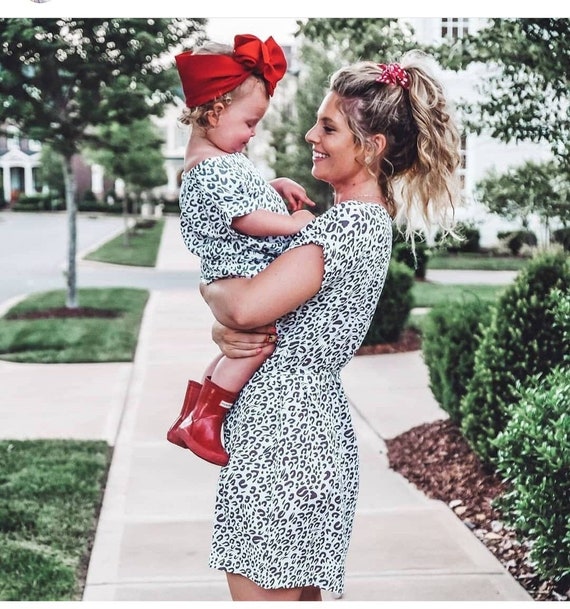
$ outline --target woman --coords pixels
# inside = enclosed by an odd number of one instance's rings
[[[329,91],[318,110],[317,121],[305,137],[313,149],[313,176],[333,185],[335,206],[302,229],[288,250],[252,279],[223,279],[200,289],[220,325],[244,331],[276,322],[278,345],[245,387],[226,420],[225,441],[231,457],[219,478],[210,566],[225,571],[233,600],[321,600],[322,588],[341,595],[344,588],[345,565],[358,491],[358,454],[348,404],[340,383],[340,372],[364,339],[384,283],[391,254],[392,220],[400,217],[406,224],[406,233],[412,235],[411,217],[418,210],[427,222],[450,228],[448,212],[452,213],[459,155],[458,135],[449,115],[441,88],[425,67],[423,57],[409,53],[398,65],[360,62],[333,74]],[[217,341],[229,356],[236,335],[218,330]],[[255,348],[255,341],[240,336],[248,348]]]

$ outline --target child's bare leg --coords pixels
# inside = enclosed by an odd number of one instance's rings
[[[245,385],[251,377],[267,358],[267,354],[261,353],[254,356],[236,359],[228,358],[224,356],[220,359],[211,376],[212,382],[230,391],[238,393]]]
[[[216,367],[222,358],[224,357],[223,354],[220,354],[213,359],[207,367],[203,374],[202,381],[203,382],[205,378],[209,377],[213,377],[212,376]]]

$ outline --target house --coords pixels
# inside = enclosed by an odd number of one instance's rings
[[[39,181],[40,156],[41,146],[38,142],[25,138],[21,138],[16,127],[12,125],[5,125],[0,134],[0,206],[13,203],[23,194],[30,196],[37,193],[41,188]]]

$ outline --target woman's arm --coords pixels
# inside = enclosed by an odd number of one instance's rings
[[[321,286],[324,274],[324,261],[322,247],[315,244],[309,244],[285,251],[265,269],[252,278],[223,279],[200,287],[202,295],[218,321],[226,326],[237,329],[250,329],[266,324],[272,323],[281,316],[295,309],[317,293]]]

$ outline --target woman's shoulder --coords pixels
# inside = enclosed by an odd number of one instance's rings
[[[378,203],[364,203],[354,200],[349,200],[335,204],[320,216],[323,222],[330,223],[338,223],[340,229],[346,228],[350,226],[361,226],[365,228],[368,223],[387,225],[391,226],[392,220],[388,212],[384,206]]]

